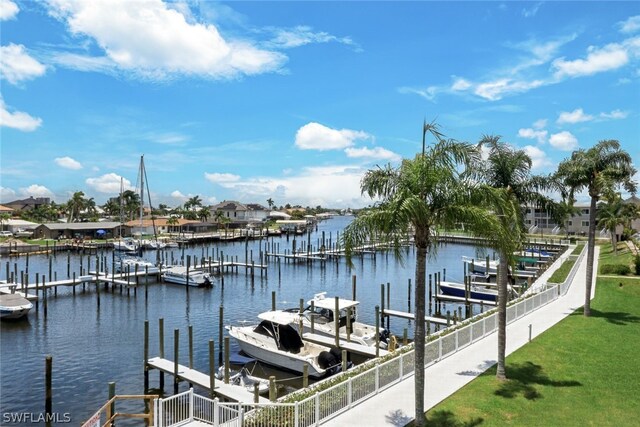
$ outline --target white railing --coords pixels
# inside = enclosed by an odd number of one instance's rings
[[[345,380],[302,400],[292,403],[270,403],[266,404],[244,403],[227,403],[193,394],[192,390],[164,399],[159,399],[156,406],[158,413],[156,426],[167,427],[193,420],[201,421],[216,426],[227,426],[268,427],[277,425],[299,427],[317,426],[388,388],[415,372],[414,351],[410,345],[401,349],[397,355],[383,357],[382,361],[372,360],[356,369],[366,369],[355,375],[350,371],[338,375],[348,376]],[[452,328],[446,329],[431,336],[425,346],[425,367],[432,365],[494,332],[497,328],[497,308],[462,322]],[[528,297],[522,297],[509,304],[507,310],[507,324],[517,320],[565,294],[569,287],[586,252],[586,244],[565,281]],[[308,389],[296,393],[309,393]],[[330,379],[334,381],[339,377],[335,376]],[[294,392],[289,398],[296,398]]]

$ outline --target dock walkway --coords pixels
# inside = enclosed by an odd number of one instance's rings
[[[223,380],[216,380],[214,392],[218,395],[226,399],[238,402],[253,402],[254,395],[243,387],[229,384],[225,384]],[[210,391],[210,376],[206,374],[179,364],[178,367],[178,377],[182,380]],[[174,362],[160,357],[155,357],[148,360],[148,364],[150,368],[156,369],[174,376]],[[269,400],[259,396],[259,403],[268,403]]]
[[[497,331],[425,369],[425,411],[432,408],[497,363]],[[406,425],[413,419],[415,410],[414,398],[415,375],[404,380],[322,424],[331,427],[354,426],[391,426]],[[584,299],[586,272],[586,255],[582,261],[566,295],[507,325],[507,356],[526,344],[529,339],[529,326],[531,325],[532,337],[536,337],[568,316],[584,305]],[[599,247],[596,245],[592,294],[591,299],[595,294],[595,282],[598,263]]]

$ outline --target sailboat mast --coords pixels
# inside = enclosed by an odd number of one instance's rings
[[[123,179],[121,176],[120,183],[120,195],[119,199],[120,203],[120,222],[119,233],[119,237],[122,238],[122,228],[124,211],[123,190]]]
[[[143,225],[144,205],[144,174],[145,176],[144,169],[144,155],[141,156],[140,165],[140,231],[142,236]]]

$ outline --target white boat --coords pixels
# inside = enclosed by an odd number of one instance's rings
[[[113,246],[114,250],[124,252],[136,252],[137,248],[136,243],[129,239],[122,239],[113,242]]]
[[[311,333],[311,317],[314,324],[313,333],[331,337],[335,337],[335,298],[326,298],[326,291],[314,295],[313,299],[307,302],[307,306],[301,314],[298,308],[283,310],[277,310],[273,313],[280,313],[284,317],[289,316],[291,326],[296,326],[302,320],[304,333]],[[349,336],[350,342],[375,348],[376,342],[376,334],[379,334],[379,348],[387,349],[388,340],[390,336],[389,331],[381,327],[377,333],[375,326],[358,322],[357,318],[359,301],[338,298],[338,319],[339,335],[342,340],[347,340],[347,314],[350,310],[350,322],[351,330]]]
[[[33,304],[19,294],[0,294],[0,318],[5,319],[18,319],[26,316],[33,306]]]
[[[281,312],[270,312],[263,313],[258,316],[261,320],[260,324],[249,326],[228,326],[229,335],[236,339],[242,351],[246,354],[265,363],[298,373],[303,373],[305,364],[308,368],[308,373],[310,377],[318,378],[338,372],[341,364],[337,354],[333,354],[329,348],[302,340],[301,336],[298,330],[289,324],[290,316],[283,316]]]
[[[162,278],[166,282],[197,287],[202,287],[211,286],[211,280],[209,275],[200,271],[191,269],[187,276],[187,268],[183,266],[170,266],[163,271]]]
[[[167,245],[163,242],[156,240],[146,240],[146,239],[141,241],[141,244],[144,249],[155,250],[164,249]]]
[[[156,274],[159,272],[159,268],[151,262],[141,258],[137,257],[130,257],[129,256],[120,258],[115,264],[114,269],[116,273],[124,273],[128,272],[133,273],[137,271],[140,272],[148,272],[148,274]]]
[[[487,264],[487,259],[479,259],[463,256],[462,259],[465,264],[467,264],[468,269],[469,273],[474,272],[486,274],[496,274],[499,261],[495,260],[489,260]]]
[[[252,393],[254,392],[254,384],[258,384],[258,390],[259,394],[267,393],[269,390],[269,380],[251,375],[246,367],[242,367],[240,371],[230,371],[229,378],[229,384],[239,386],[244,388],[248,391]],[[223,381],[224,379],[224,366],[220,366],[216,374],[216,379]]]
[[[498,292],[496,288],[489,288],[479,285],[471,284],[469,291],[469,298],[472,299],[488,301],[497,301],[498,296]],[[464,298],[466,295],[465,285],[462,283],[442,281],[439,284],[440,289],[443,294],[453,296]]]

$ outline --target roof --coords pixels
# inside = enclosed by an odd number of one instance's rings
[[[40,224],[50,230],[78,230],[109,229],[113,229],[123,225],[119,222],[80,222],[76,223],[52,223]],[[125,223],[124,226],[128,226]]]
[[[306,220],[278,220],[277,219],[276,224],[297,224],[306,225]]]
[[[212,210],[221,210],[242,211],[247,210],[247,206],[239,202],[235,201],[228,201],[224,201],[211,207]]]
[[[152,227],[154,223],[156,227],[165,226],[181,226],[201,222],[196,220],[189,220],[181,218],[177,218],[178,222],[175,224],[168,224],[167,222],[170,218],[156,218],[155,220],[149,219],[142,219],[142,227]],[[124,224],[130,227],[140,227],[141,223],[139,219],[135,220],[130,220]]]
[[[0,212],[12,212],[15,210],[11,208],[3,205],[0,205]]]
[[[287,214],[287,213],[276,211],[271,211],[268,216],[271,217],[276,218],[280,218],[287,219],[291,218],[291,215]]]
[[[326,292],[320,292],[322,293],[315,294],[313,299],[308,301],[309,306],[313,302],[315,307],[326,308],[326,309],[335,310],[335,298],[330,297],[326,299]],[[360,303],[357,301],[339,298],[338,303],[339,310],[343,310],[347,308],[356,306]]]
[[[247,204],[245,205],[248,210],[257,211],[264,211],[269,210],[263,206],[259,204],[251,203],[252,204]]]

